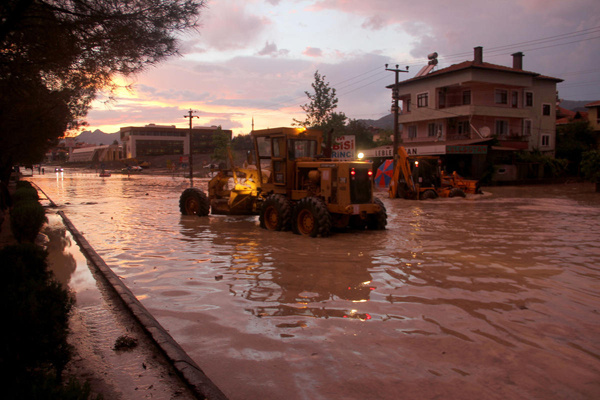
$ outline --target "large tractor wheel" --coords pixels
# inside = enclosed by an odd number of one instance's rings
[[[294,215],[292,220],[294,233],[314,237],[319,235],[323,237],[329,236],[332,225],[332,218],[324,202],[318,198],[314,197],[307,197],[298,201],[294,211]]]
[[[466,196],[465,192],[461,189],[457,187],[451,189],[448,195],[449,198],[458,197],[460,197],[465,198]]]
[[[206,216],[209,214],[210,206],[208,199],[205,193],[201,190],[197,188],[189,188],[184,190],[184,191],[180,197],[179,204],[180,210],[183,215],[191,215]]]
[[[426,190],[422,193],[421,194],[420,199],[422,200],[435,199],[439,196],[437,194],[434,190],[430,189],[427,189],[429,190]]]
[[[369,215],[367,225],[368,229],[375,230],[385,230],[387,223],[387,214],[386,209],[383,203],[379,198],[375,198],[374,203],[380,206],[380,211],[376,213]]]
[[[290,201],[285,196],[278,194],[270,194],[265,200],[262,205],[259,217],[260,225],[263,228],[274,231],[289,230],[291,226],[291,220],[292,214]]]

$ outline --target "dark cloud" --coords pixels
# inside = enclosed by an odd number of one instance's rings
[[[384,28],[387,24],[384,18],[383,18],[379,15],[374,15],[369,17],[368,17],[362,25],[362,28],[370,30],[380,30]]]
[[[269,44],[268,40],[266,43],[265,41],[265,46],[258,53],[258,55],[267,55],[275,57],[280,56],[285,56],[289,54],[289,51],[283,49],[279,50],[277,46],[274,42]]]

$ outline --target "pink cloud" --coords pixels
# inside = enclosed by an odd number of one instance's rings
[[[255,41],[270,23],[270,21],[267,17],[256,15],[245,9],[246,4],[242,2],[223,1],[221,2],[213,2],[203,15],[202,27],[200,28],[201,44],[219,50],[243,49]]]
[[[320,48],[308,47],[301,53],[303,54],[310,57],[321,57],[322,55],[322,51]]]

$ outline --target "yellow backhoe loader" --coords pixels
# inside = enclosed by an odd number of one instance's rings
[[[439,157],[431,156],[421,156],[409,157],[404,147],[398,147],[398,156],[391,181],[389,187],[389,194],[390,198],[420,199],[418,200],[433,199],[439,197],[464,197],[468,194],[482,194],[478,181],[465,179],[455,172],[451,174],[446,174],[441,168],[441,161]]]

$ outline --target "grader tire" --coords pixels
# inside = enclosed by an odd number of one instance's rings
[[[381,209],[379,212],[369,215],[367,225],[368,229],[373,230],[385,230],[387,223],[387,214],[386,209],[383,203],[379,198],[375,198],[374,203],[379,205]]]
[[[278,194],[270,194],[265,200],[262,205],[259,217],[260,226],[265,229],[274,231],[289,230],[291,227],[291,218],[292,216],[291,205],[289,201],[285,196]]]
[[[448,195],[449,198],[458,197],[460,197],[465,198],[466,196],[465,192],[461,189],[456,187],[451,189]]]
[[[315,197],[307,197],[298,201],[294,211],[294,215],[292,220],[294,233],[306,236],[316,237],[318,236],[325,237],[329,236],[332,228],[332,217],[323,201]]]
[[[209,214],[210,206],[208,199],[205,193],[201,190],[197,188],[189,188],[184,190],[180,197],[179,204],[180,210],[182,215],[191,215],[206,216]]]

